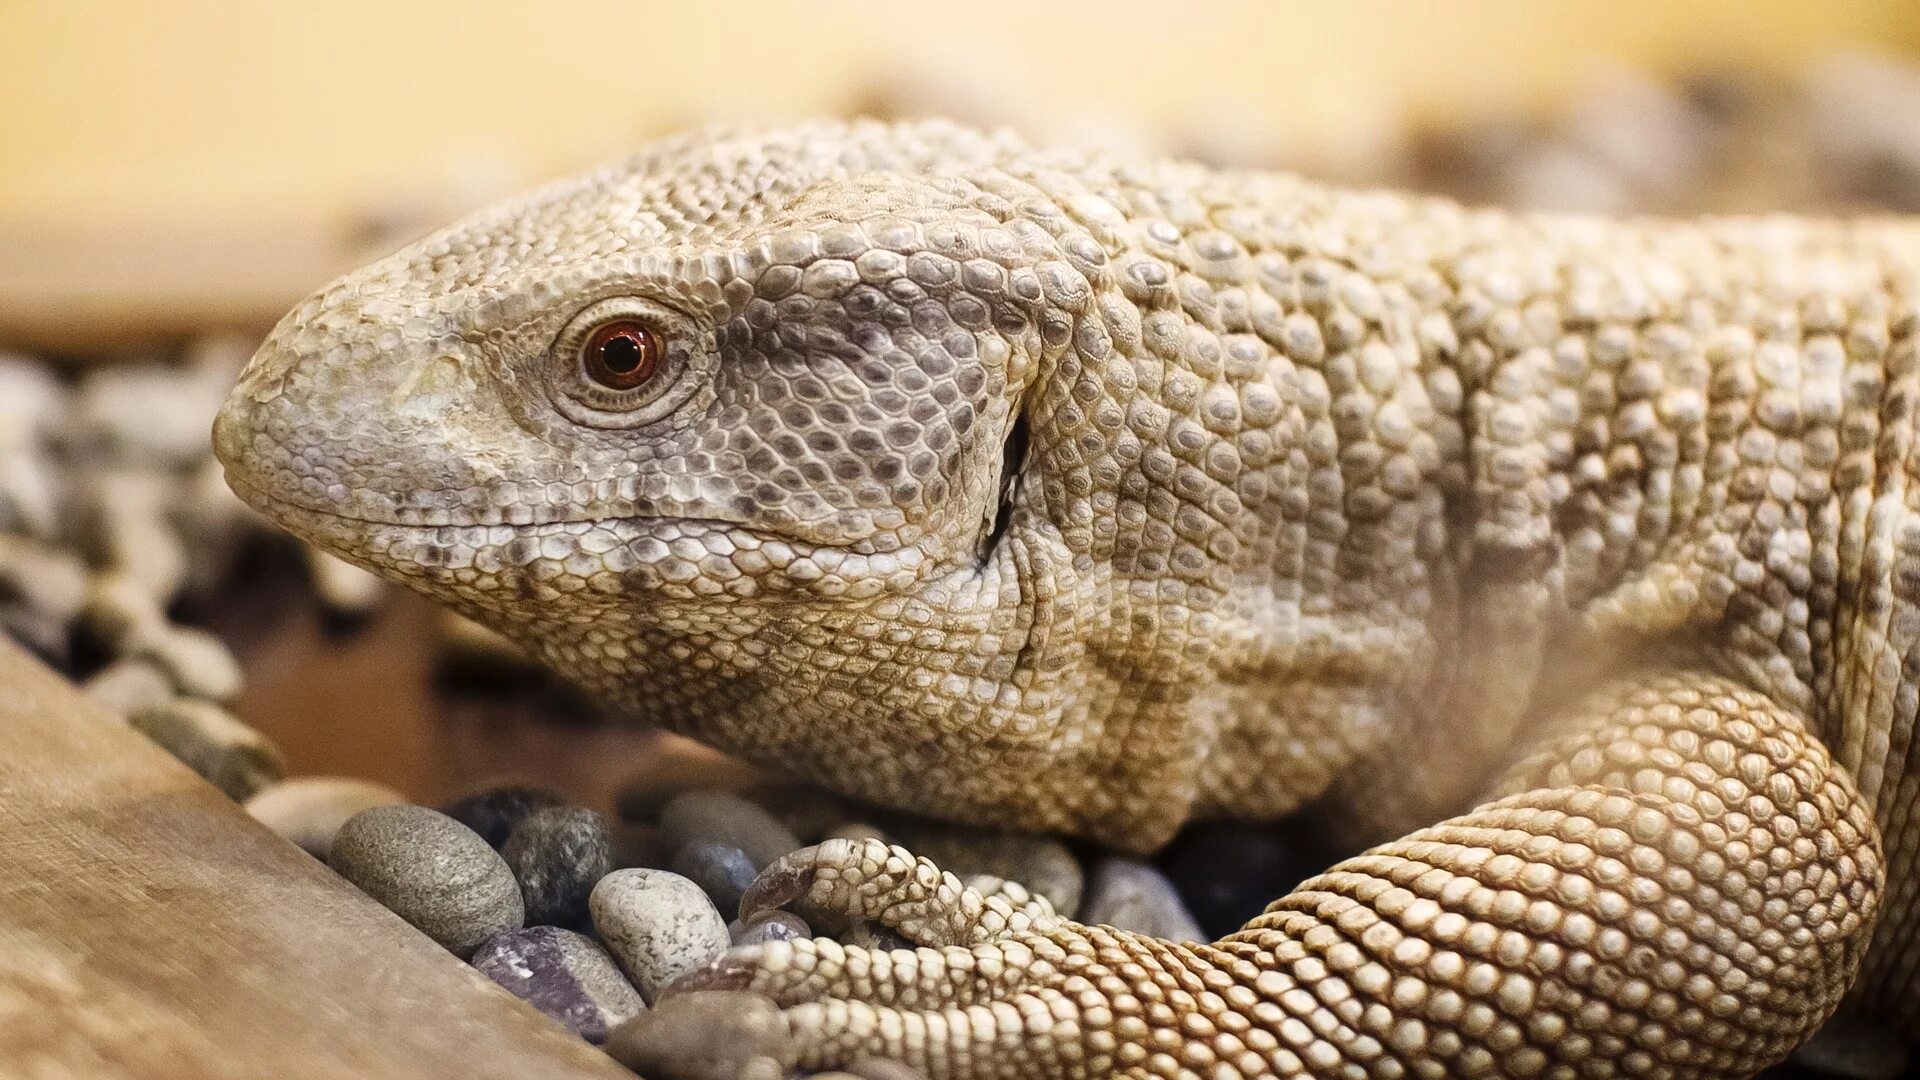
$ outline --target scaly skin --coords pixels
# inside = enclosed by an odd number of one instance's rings
[[[765,945],[700,978],[764,992],[785,1010],[789,1061],[818,1066],[885,1051],[944,1076],[1739,1076],[1782,1058],[1857,984],[1862,1005],[1920,1020],[1915,883],[1920,522],[1915,516],[1916,288],[1907,226],[1796,221],[1636,222],[1506,215],[1393,194],[1335,191],[1293,178],[1039,150],[941,124],[859,125],[673,139],[620,166],[501,205],[339,281],[282,320],[221,412],[214,438],[237,491],[294,532],[495,626],[624,710],[870,800],[986,824],[1059,831],[1148,850],[1196,816],[1280,816],[1317,797],[1376,847],[1309,882],[1239,932],[1207,946],[1161,943],[976,894],[901,851],[837,841],[789,859],[774,884],[872,915],[929,948],[878,955],[824,941]],[[666,365],[635,391],[595,388],[579,363],[579,339],[612,312],[643,321],[669,349]]]

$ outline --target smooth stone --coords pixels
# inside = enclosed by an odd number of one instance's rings
[[[361,811],[346,822],[335,836],[328,864],[378,902],[462,958],[469,957],[487,938],[522,925],[524,910],[520,889],[504,859],[474,831],[438,811],[416,806],[382,806]]]
[[[692,991],[675,995],[615,1028],[604,1048],[615,1059],[641,1075],[659,1080],[755,1080],[783,1077],[793,1053],[787,1022],[774,1002],[763,995],[732,991]]]
[[[758,873],[751,859],[739,848],[715,840],[695,840],[674,853],[669,868],[699,885],[723,914],[738,912],[741,898]]]
[[[644,1002],[603,946],[582,934],[550,925],[503,932],[484,943],[470,961],[477,970],[526,1002],[594,1044],[604,1042],[612,1028],[644,1010]]]
[[[661,870],[634,868],[609,873],[592,889],[589,906],[595,930],[648,1002],[656,1002],[660,989],[679,976],[704,966],[721,955],[731,944],[725,921],[699,885],[680,875]]]
[[[177,696],[171,678],[149,660],[128,657],[115,661],[92,675],[82,685],[83,691],[94,701],[115,714],[125,717],[146,709],[160,707]]]
[[[590,809],[568,806],[535,809],[514,828],[500,851],[520,884],[528,925],[585,926],[588,918],[587,902],[594,885],[613,869],[612,836],[605,819]]]
[[[1178,892],[1161,872],[1149,865],[1108,856],[1096,862],[1089,877],[1085,899],[1078,917],[1081,922],[1091,925],[1108,925],[1116,928],[1174,941],[1198,942],[1210,940],[1186,909]]]
[[[548,789],[530,785],[508,784],[489,787],[471,793],[441,807],[443,812],[479,834],[491,846],[498,849],[505,843],[516,826],[535,810],[566,805],[565,799]]]
[[[243,807],[251,817],[317,858],[326,860],[335,837],[346,821],[363,810],[378,806],[405,804],[407,800],[398,792],[383,785],[356,778],[319,776],[289,779],[266,787],[246,800]]]
[[[262,734],[211,702],[190,698],[179,698],[129,715],[128,722],[235,801],[244,801],[285,775],[285,764],[277,747]]]
[[[978,875],[989,875],[1018,883],[1048,900],[1057,912],[1072,919],[1080,909],[1085,885],[1085,873],[1078,859],[1063,841],[1053,837],[954,826],[915,819],[902,819],[895,830],[899,845],[963,879]]]
[[[690,791],[674,797],[660,809],[660,826],[670,849],[677,850],[699,840],[717,841],[738,848],[748,856],[757,871],[801,846],[795,835],[760,806],[742,797],[719,791]]]
[[[734,945],[757,945],[772,941],[781,941],[812,937],[813,933],[806,921],[793,913],[777,909],[759,913],[747,920],[736,920],[729,924],[729,932]]]
[[[129,654],[149,659],[165,671],[181,695],[228,703],[238,696],[243,686],[243,678],[238,662],[223,641],[213,634],[198,628],[167,623],[155,627],[129,650]]]

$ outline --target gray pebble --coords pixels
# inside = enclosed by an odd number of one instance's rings
[[[466,795],[442,807],[443,812],[478,833],[495,849],[502,847],[514,829],[529,815],[539,809],[566,805],[565,800],[558,794],[548,789],[530,785],[504,784],[485,788]]]
[[[328,863],[357,887],[463,959],[496,933],[521,927],[524,911],[520,889],[505,861],[473,831],[437,811],[418,806],[384,806],[364,810],[349,819],[334,838]]]
[[[1085,883],[1082,865],[1065,843],[1054,837],[962,827],[916,820],[901,820],[896,831],[900,845],[964,879],[976,875],[989,875],[1018,883],[1050,901],[1057,913],[1074,918],[1080,907]]]
[[[406,800],[399,792],[380,784],[355,778],[318,776],[296,778],[273,784],[255,793],[243,803],[248,815],[317,858],[325,860],[342,825],[361,811],[377,806],[405,804]]]
[[[582,807],[558,806],[534,810],[512,830],[501,852],[520,884],[528,924],[578,926],[587,924],[587,899],[595,884],[613,869],[611,833],[605,821],[596,812]]]
[[[661,870],[637,868],[616,871],[601,879],[592,891],[589,904],[595,929],[649,1004],[656,1000],[660,989],[679,976],[708,964],[727,949],[731,943],[725,922],[700,887],[681,875]]]
[[[1100,924],[1175,941],[1204,941],[1209,940],[1187,910],[1179,894],[1166,877],[1153,867],[1133,861],[1108,857],[1094,863],[1078,920],[1087,924]]]
[[[122,717],[167,703],[177,696],[172,680],[150,661],[130,657],[115,661],[88,678],[81,687],[90,698],[111,712]]]
[[[676,995],[615,1028],[604,1047],[613,1058],[642,1075],[665,1080],[751,1080],[783,1077],[787,1071],[778,1064],[792,1053],[787,1022],[772,1000],[762,995],[730,991],[693,991]]]
[[[736,920],[729,924],[729,932],[734,945],[756,945],[771,941],[791,940],[812,937],[813,933],[806,921],[797,915],[783,910],[772,910],[759,913],[747,920]]]
[[[278,749],[265,736],[210,702],[187,698],[180,698],[132,714],[128,719],[132,725],[237,802],[243,801],[284,776],[284,764]]]
[[[757,871],[801,846],[795,835],[758,805],[740,796],[714,791],[689,791],[681,794],[668,801],[661,809],[660,824],[670,849],[677,850],[697,840],[717,841],[743,850]]]
[[[129,654],[150,659],[168,674],[181,694],[226,703],[237,697],[244,684],[239,664],[225,644],[216,636],[202,629],[163,622],[153,627],[129,648]]]
[[[603,946],[581,934],[549,925],[503,932],[484,943],[471,959],[474,967],[495,982],[592,1043],[604,1042],[612,1028],[644,1010],[644,1002]]]
[[[736,847],[714,840],[696,840],[679,849],[671,860],[670,869],[698,884],[723,914],[737,913],[741,898],[759,872],[745,853]]]

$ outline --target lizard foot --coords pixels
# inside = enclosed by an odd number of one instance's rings
[[[1215,988],[1226,993],[1232,981],[1190,948],[1103,927],[1085,927],[1065,919],[1017,885],[996,882],[990,894],[966,886],[928,861],[879,842],[836,840],[786,856],[767,869],[742,900],[743,917],[787,902],[883,924],[917,945],[909,949],[869,949],[823,938],[776,941],[733,949],[712,966],[684,977],[667,989],[662,1000],[717,990],[739,991],[744,999],[771,1001],[786,1023],[789,1063],[808,1068],[834,1067],[870,1055],[897,1058],[938,1078],[1084,1077],[1161,1074],[1140,1066],[1172,1049],[1217,1060],[1171,999]]]

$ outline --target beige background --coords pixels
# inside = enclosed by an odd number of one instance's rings
[[[1911,49],[1920,39],[1920,5],[1911,1],[1551,0],[1290,2],[969,0],[961,4],[820,2],[527,3],[522,0],[334,0],[0,0],[0,339],[74,347],[135,331],[174,332],[212,320],[255,321],[390,237],[532,181],[613,156],[664,129],[711,119],[761,120],[862,110],[878,102],[909,113],[952,109],[1016,119],[1042,137],[1204,146],[1327,172],[1356,171],[1409,121],[1547,105],[1609,62],[1667,70],[1716,66],[1787,70],[1847,48]]]

